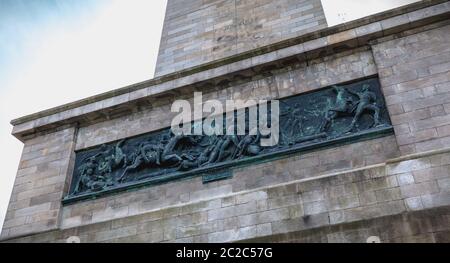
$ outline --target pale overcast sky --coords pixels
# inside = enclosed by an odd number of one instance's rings
[[[10,134],[12,128],[9,123],[11,119],[137,82],[152,78],[154,71],[165,10],[166,0],[0,0],[0,161],[2,171],[0,175],[0,226],[2,226],[20,157],[22,144]],[[415,0],[322,0],[328,22],[330,26],[410,3]]]

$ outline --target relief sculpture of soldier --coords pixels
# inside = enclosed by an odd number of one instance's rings
[[[73,194],[77,194],[81,192],[90,191],[100,188],[103,188],[105,185],[104,181],[104,177],[96,174],[97,164],[94,157],[89,157],[85,161],[78,169],[80,175],[73,191]]]
[[[262,149],[260,148],[262,148],[259,144],[260,139],[261,135],[258,129],[254,128],[253,130],[248,133],[250,134],[243,135],[243,137],[239,142],[234,152],[231,157],[231,159],[235,159],[242,158],[246,156],[252,156],[257,155]],[[256,135],[252,135],[255,134],[256,132]]]
[[[205,166],[211,163],[211,159],[218,155],[218,150],[216,145],[219,140],[221,139],[214,135],[208,137],[208,141],[207,145],[201,145],[205,147],[203,151],[192,154],[194,155],[194,160],[190,160],[188,159],[181,162],[178,168],[178,170],[183,171],[204,166]]]
[[[359,100],[355,104],[353,108],[352,112],[354,112],[354,116],[350,125],[350,126],[346,132],[351,132],[354,128],[357,122],[361,116],[364,112],[368,111],[373,113],[373,119],[374,121],[371,127],[376,127],[380,125],[380,107],[376,103],[376,94],[368,89],[371,87],[367,84],[364,84],[362,88],[361,92],[355,92],[349,91],[350,94],[357,96]]]
[[[173,134],[169,129],[168,134],[162,143],[165,144],[162,151],[161,156],[161,162],[164,164],[169,164],[173,163],[177,164],[181,163],[184,159],[193,160],[193,157],[186,153],[179,154],[174,151],[180,141],[184,140],[193,145],[197,143],[199,138],[196,136],[190,136],[182,134],[178,135]]]
[[[376,103],[377,98],[375,93],[370,90],[370,85],[364,83],[360,92],[354,92],[345,88],[334,85],[333,90],[337,93],[334,105],[325,112],[324,121],[318,130],[325,133],[335,119],[348,116],[352,117],[352,121],[348,128],[344,129],[341,133],[350,133],[355,127],[362,114],[366,112],[371,113],[374,121],[371,127],[376,127],[380,125],[380,107]]]
[[[325,119],[321,126],[319,128],[319,132],[326,132],[334,120],[340,117],[347,116],[351,115],[353,111],[353,105],[354,101],[345,88],[334,85],[332,86],[333,90],[336,94],[336,97],[334,105],[328,108],[325,113],[324,119]]]
[[[384,125],[389,128],[389,120],[381,115],[383,108],[382,101],[377,96],[376,87],[370,85],[376,82],[364,81],[360,87],[350,88],[334,85],[329,89],[301,97],[281,101],[284,105],[284,111],[281,115],[282,119],[280,134],[281,141],[277,146],[264,147],[259,144],[263,137],[258,129],[250,131],[243,135],[237,135],[229,132],[222,135],[214,135],[210,136],[175,134],[169,129],[150,136],[138,137],[119,141],[111,145],[103,145],[94,150],[88,155],[80,155],[82,159],[77,161],[76,173],[70,196],[113,188],[123,184],[170,173],[190,171],[215,166],[228,165],[250,157],[287,150],[293,147],[298,147],[324,142],[332,138],[351,133],[358,133],[364,130]]]
[[[159,143],[141,143],[133,163],[131,165],[127,166],[119,178],[119,181],[124,181],[129,172],[135,171],[145,167],[164,167],[168,168],[182,164],[186,160],[193,161],[194,157],[186,153],[180,155],[175,152],[175,149],[182,140],[186,140],[190,144],[194,145],[199,141],[195,137],[183,135],[174,135],[170,130]]]
[[[134,156],[131,158],[131,164],[126,167],[123,172],[118,179],[120,183],[130,171],[136,170],[144,166],[149,167],[153,166],[160,165],[160,159],[162,149],[159,145],[155,145],[151,143],[140,143],[137,149],[137,153],[131,154]]]
[[[126,161],[126,156],[121,148],[125,141],[126,140],[120,140],[115,146],[113,150],[109,149],[107,145],[102,145],[100,153],[98,153],[86,159],[86,161],[77,169],[80,175],[73,192],[75,194],[85,191],[94,191],[101,190],[107,187],[116,184],[110,174],[123,163],[125,167]]]

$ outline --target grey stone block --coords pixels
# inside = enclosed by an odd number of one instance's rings
[[[405,200],[405,204],[408,210],[418,210],[423,209],[423,205],[421,199],[421,197],[413,197],[409,198],[406,198]]]
[[[356,207],[360,205],[360,203],[358,195],[344,195],[333,199],[329,199],[328,202],[328,209],[331,210],[337,210],[351,208]],[[306,208],[306,203],[305,206]],[[325,211],[320,211],[323,212]]]
[[[305,215],[312,215],[322,213],[328,210],[326,202],[322,201],[318,201],[316,202],[304,203],[303,206]]]
[[[439,189],[437,184],[436,181],[428,181],[426,182],[402,186],[400,188],[402,196],[407,198],[411,197],[415,197],[423,195],[431,194],[439,192]]]
[[[392,175],[394,174],[405,173],[417,170],[425,169],[430,167],[431,165],[429,159],[416,159],[414,160],[409,160],[394,164],[391,164],[387,166],[387,170],[388,174]]]
[[[286,219],[290,217],[288,208],[282,208],[278,209],[270,210],[267,211],[255,213],[247,215],[239,216],[239,225],[241,226],[245,226],[262,224],[276,221]]]
[[[257,231],[257,236],[264,236],[271,235],[272,233],[272,228],[271,223],[264,223],[266,224],[262,224],[256,225]]]
[[[433,194],[425,194],[421,196],[422,201],[423,205],[425,208],[429,208],[441,206],[445,206],[450,204],[450,192],[446,191],[448,192],[444,192]]]
[[[235,240],[242,240],[251,238],[256,237],[257,232],[256,230],[256,226],[248,226],[250,227],[245,227],[237,229],[233,229],[220,232],[216,232],[214,233],[208,234],[208,242],[214,243],[227,242]]]
[[[398,174],[397,177],[398,182],[400,186],[407,185],[415,183],[413,175],[410,173],[405,173],[403,174]]]

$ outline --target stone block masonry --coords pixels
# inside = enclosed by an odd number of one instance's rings
[[[26,142],[24,146],[14,186],[2,231],[2,236],[17,236],[51,230],[58,229],[60,222],[60,218],[62,209],[61,200],[70,182],[71,167],[73,167],[76,129],[72,127],[37,137]]]
[[[236,193],[224,191],[209,199],[189,202],[181,205],[168,206],[138,215],[125,217],[118,219],[110,219],[103,222],[59,230],[13,240],[13,242],[64,242],[67,237],[74,235],[79,236],[82,242],[230,242],[234,241],[319,242],[365,242],[369,236],[379,236],[382,242],[445,242],[450,231],[450,192],[448,187],[450,163],[450,149],[438,152],[430,152],[425,155],[416,155],[391,160],[386,163],[353,170],[293,181]],[[446,173],[425,178],[421,176],[437,169],[445,169]],[[405,175],[412,177],[405,182]]]
[[[391,114],[391,119],[396,131],[397,141],[403,154],[419,152],[437,149],[450,145],[450,44],[450,25],[401,38],[379,43],[373,45],[374,57],[380,73],[380,78],[384,91],[387,105]]]
[[[449,242],[450,230],[450,139],[449,61],[450,2],[441,0],[427,0],[326,29],[318,1],[301,0],[265,1],[191,1],[169,1],[161,46],[158,69],[160,77],[14,120],[13,134],[25,144],[1,238],[5,242],[64,242],[69,236],[79,236],[82,242],[229,242],[252,241],[275,242],[365,242],[368,236],[379,236],[382,242]],[[203,184],[200,176],[62,206],[61,201],[71,180],[74,152],[105,143],[161,129],[171,125],[170,105],[175,99],[190,99],[194,91],[202,91],[205,99],[277,99],[317,90],[335,84],[347,83],[378,75],[395,134],[305,152],[232,169],[233,178]]]
[[[176,181],[161,185],[104,197],[95,200],[80,202],[64,206],[62,210],[61,227],[66,228],[97,223],[115,218],[119,218],[141,214],[149,211],[161,209],[167,206],[181,205],[202,200],[214,198],[219,196],[228,195],[281,183],[285,183],[294,180],[313,178],[331,172],[358,168],[383,162],[398,155],[394,135],[369,141],[365,141],[348,145],[321,150],[302,155],[244,167],[233,170],[233,178],[206,184],[202,184],[201,176],[190,180]],[[230,198],[230,205],[240,202]],[[248,199],[257,198],[251,195],[242,197]]]
[[[251,1],[239,0],[219,0],[209,1],[187,0],[173,0],[168,2],[155,76],[160,76],[216,60],[307,33],[315,31],[326,27],[326,22],[320,0],[280,0],[276,1],[266,0]]]

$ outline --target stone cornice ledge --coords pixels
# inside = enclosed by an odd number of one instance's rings
[[[284,62],[295,60],[302,61],[330,54],[339,51],[366,45],[369,41],[417,27],[449,19],[450,15],[450,3],[446,0],[425,0],[419,2],[343,24],[321,30],[266,46],[236,55],[142,82],[60,106],[16,119],[11,121],[13,128],[12,134],[20,140],[24,141],[38,132],[52,130],[60,126],[87,123],[102,116],[107,119],[111,110],[120,111],[120,108],[129,109],[143,100],[169,93],[187,86],[200,87],[207,85],[218,85],[234,80],[236,75],[241,76],[251,74],[256,74],[268,68],[272,69],[283,67]]]
[[[397,163],[404,161],[416,159],[429,157],[431,156],[450,153],[450,147],[445,147],[447,148],[436,149],[438,150],[432,150],[418,153],[408,154],[410,155],[405,155],[395,158],[390,159],[386,161],[386,164],[390,164]]]

